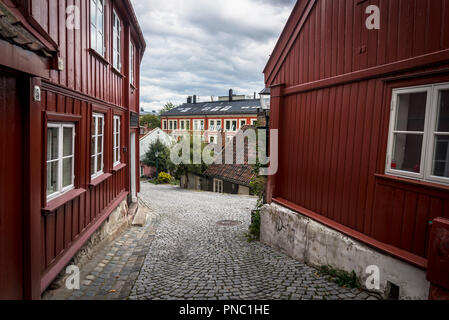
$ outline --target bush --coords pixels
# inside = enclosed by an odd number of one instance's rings
[[[161,172],[158,177],[157,180],[158,183],[161,184],[167,184],[171,183],[172,179],[173,179],[171,175],[167,173],[163,172]]]

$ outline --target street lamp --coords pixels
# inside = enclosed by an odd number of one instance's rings
[[[262,109],[265,111],[270,110],[270,88],[266,88],[259,93],[261,104]]]

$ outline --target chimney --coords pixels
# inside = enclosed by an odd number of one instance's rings
[[[232,101],[233,97],[233,91],[231,88],[229,91],[229,101]]]
[[[254,100],[256,100],[256,92],[254,92]]]
[[[187,99],[187,103],[190,104],[192,103],[192,98],[190,95]]]
[[[195,95],[193,95],[193,104],[196,104],[197,102],[197,96]]]

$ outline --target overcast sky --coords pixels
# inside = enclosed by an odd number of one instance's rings
[[[143,31],[147,44],[147,49],[141,67],[141,106],[148,111],[160,109],[166,102],[170,101],[177,105],[184,102],[189,95],[197,94],[201,101],[210,100],[210,96],[227,95],[228,89],[233,88],[235,94],[251,95],[255,92],[260,92],[264,87],[262,71],[293,8],[296,0],[131,0]]]

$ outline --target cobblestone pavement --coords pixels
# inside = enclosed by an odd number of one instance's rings
[[[81,269],[81,290],[70,291],[63,287],[46,293],[43,299],[121,299],[144,300],[187,299],[191,300],[264,299],[300,300],[309,299],[376,299],[375,297],[355,289],[342,288],[319,275],[316,270],[258,242],[248,242],[245,236],[250,222],[250,212],[256,202],[255,198],[246,196],[220,195],[212,193],[190,191],[171,186],[157,186],[142,182],[140,197],[150,209],[152,217],[143,228],[131,227],[114,241],[95,252],[92,260]],[[220,226],[216,223],[223,220],[233,220],[241,222],[236,226]]]
[[[155,235],[155,229],[158,223],[158,216],[152,213],[146,224],[143,228],[137,227],[131,227],[125,232],[113,241],[105,246],[97,248],[92,254],[92,258],[89,262],[82,266],[80,270],[81,276],[80,290],[68,290],[63,286],[54,290],[48,290],[43,294],[43,299],[50,300],[119,300],[128,299],[131,289],[138,276]]]
[[[342,288],[318,275],[317,270],[257,242],[248,242],[245,235],[250,222],[250,212],[256,202],[256,198],[245,196],[221,195],[204,192],[189,191],[169,186],[158,186],[142,184],[141,196],[152,210],[156,211],[161,218],[156,235],[137,280],[131,291],[130,299],[193,299],[221,300],[232,299],[290,299],[294,300],[307,299],[374,299],[376,298],[356,289]],[[235,220],[242,223],[237,226],[220,226],[216,223],[222,220]]]

